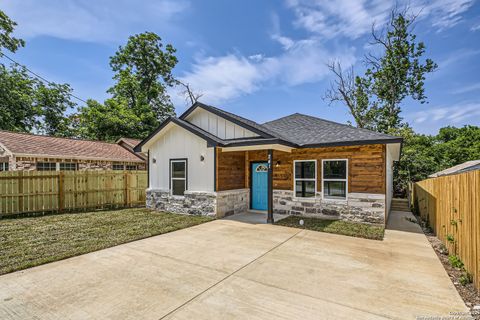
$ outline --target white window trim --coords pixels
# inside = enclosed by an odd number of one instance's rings
[[[322,170],[321,174],[322,178],[322,190],[321,194],[322,196],[322,200],[329,201],[345,201],[345,203],[348,199],[349,191],[348,193],[349,187],[348,179],[349,175],[349,163],[348,159],[322,159]],[[324,179],[324,162],[326,161],[345,161],[346,163],[346,179]],[[325,197],[324,185],[324,181],[345,181],[346,183],[345,197],[344,199],[336,198],[331,198]]]
[[[293,165],[293,198],[295,199],[299,199],[307,201],[310,200],[315,200],[317,196],[317,160],[315,159],[304,159],[300,160],[294,160]],[[302,178],[296,179],[295,174],[295,170],[297,161],[298,162],[314,162],[315,164],[315,176],[313,179],[311,178],[306,179]],[[301,181],[315,181],[314,197],[297,197],[296,194],[296,180]]]
[[[178,160],[170,159],[170,195],[173,197],[177,197],[182,198],[185,196],[179,195],[174,195],[173,192],[173,180],[184,180],[185,182],[185,191],[183,192],[187,191],[187,180],[188,174],[187,161],[186,159]],[[177,163],[179,162],[183,162],[185,165],[185,178],[174,178],[173,175],[173,163]]]

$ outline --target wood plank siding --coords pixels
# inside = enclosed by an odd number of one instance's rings
[[[369,193],[386,194],[385,177],[386,173],[385,166],[385,145],[378,144],[374,145],[350,146],[337,147],[294,149],[291,153],[274,151],[273,160],[274,164],[273,177],[273,189],[292,190],[293,186],[293,160],[317,160],[317,191],[321,193],[322,185],[321,159],[348,159],[349,171],[348,184],[349,192],[360,193]],[[232,152],[222,152],[219,147],[217,163],[218,168],[217,175],[217,187],[218,191],[245,188],[249,186],[249,162],[254,161],[267,161],[267,150]]]

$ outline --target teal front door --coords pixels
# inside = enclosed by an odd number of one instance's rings
[[[267,210],[268,206],[268,165],[265,161],[265,163],[252,163],[251,166],[251,209],[258,210]]]

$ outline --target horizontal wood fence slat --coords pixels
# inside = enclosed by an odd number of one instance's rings
[[[12,171],[10,172],[0,172],[0,217],[25,213],[48,212],[57,212],[118,207],[128,207],[145,205],[145,190],[147,186],[147,171],[68,171],[50,172],[28,171]]]
[[[431,228],[448,249],[450,254],[458,255],[464,263],[466,271],[472,274],[476,288],[480,290],[480,169],[474,171],[429,179],[415,183],[413,189],[413,204],[423,219],[427,220]]]

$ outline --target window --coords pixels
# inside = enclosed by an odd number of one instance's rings
[[[177,159],[175,160],[170,160],[170,187],[172,195],[183,196],[185,191],[187,188],[187,159]]]
[[[60,171],[73,171],[77,170],[77,164],[75,163],[60,163],[59,167],[60,169]]]
[[[9,169],[9,163],[7,162],[3,163],[0,163],[0,172],[3,171],[8,171]]]
[[[138,166],[136,165],[126,165],[126,170],[138,170]]]
[[[122,164],[113,164],[112,169],[115,170],[124,170],[124,165]]]
[[[38,171],[56,171],[56,163],[54,162],[38,162],[36,165],[37,172]]]
[[[347,181],[348,171],[347,160],[323,160],[323,168],[322,172],[323,176],[323,194],[324,198],[329,199],[346,199],[347,191]]]
[[[294,163],[294,187],[295,197],[315,197],[316,187],[316,160],[297,161],[297,159]]]

